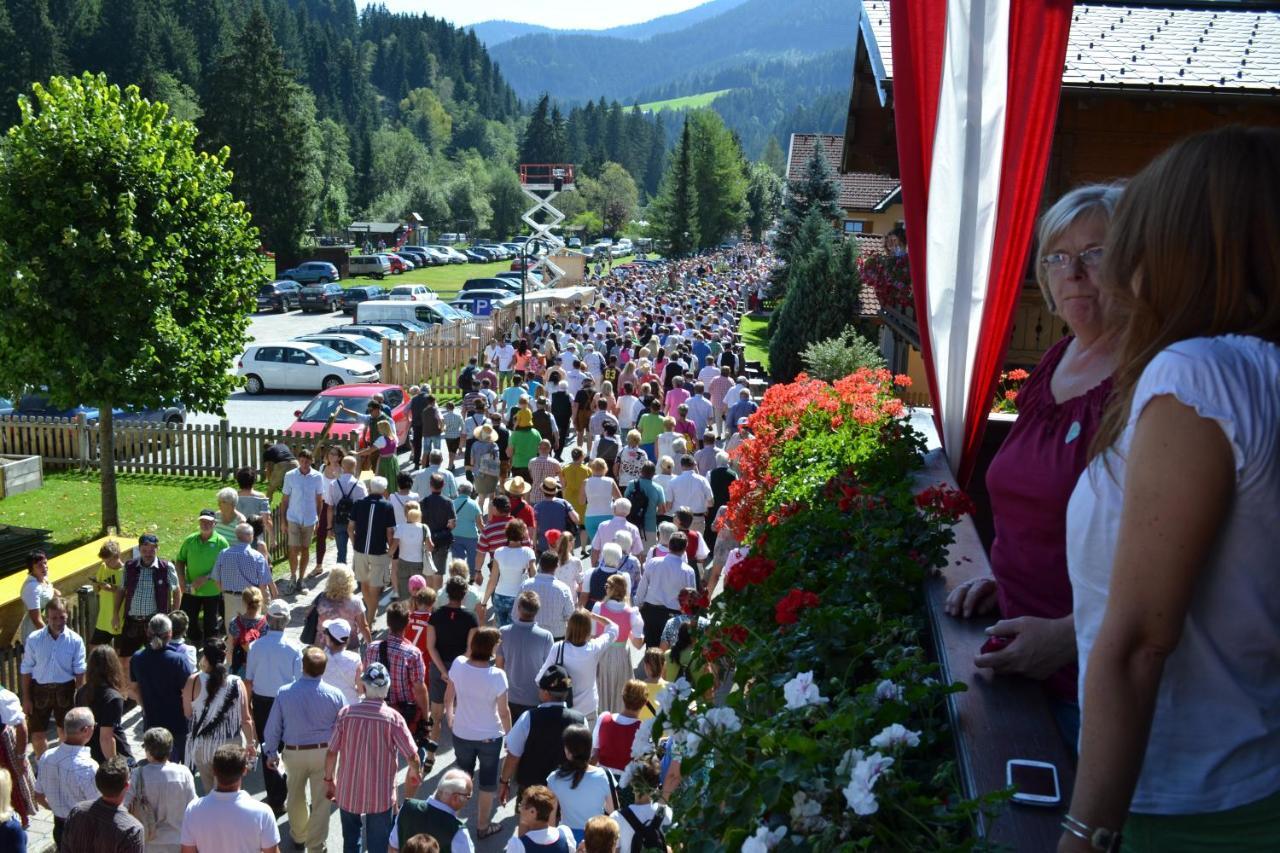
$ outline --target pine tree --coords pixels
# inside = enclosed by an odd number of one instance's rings
[[[314,220],[322,188],[320,140],[312,95],[294,80],[273,37],[271,28],[262,10],[255,10],[237,39],[235,50],[221,59],[208,81],[201,144],[208,150],[230,149],[229,165],[234,173],[233,186],[237,196],[244,201],[270,250],[287,255],[296,249],[305,230]]]
[[[784,153],[776,137],[770,135],[762,154],[761,160],[780,177],[785,178],[786,166]]]
[[[697,192],[698,246],[703,248],[713,246],[742,229],[747,217],[746,197],[747,183],[744,159],[739,145],[720,117],[711,109],[693,111],[688,118],[692,142],[694,181]]]
[[[758,162],[750,166],[747,196],[747,203],[749,210],[747,224],[752,240],[757,242],[761,240],[765,231],[773,224],[780,210],[784,191],[784,181],[766,163]]]
[[[821,144],[817,144],[800,177],[791,181],[787,189],[783,215],[774,243],[775,252],[785,263],[775,269],[771,277],[771,297],[777,299],[785,294],[789,277],[785,266],[793,260],[793,243],[810,213],[814,212],[831,226],[840,216],[838,201],[839,187],[825,158]]]
[[[657,231],[673,256],[682,256],[691,253],[699,244],[698,221],[698,201],[694,170],[692,135],[688,119],[686,119],[678,144],[670,159],[659,196],[655,203],[655,216]]]
[[[858,318],[860,306],[859,292],[861,287],[856,244],[837,237],[819,210],[814,209],[806,216],[793,243],[795,255],[787,267],[786,298],[770,319],[770,371],[777,381],[789,381],[805,368],[801,353],[812,343],[837,336]]]
[[[556,162],[552,156],[555,131],[552,121],[552,115],[549,95],[544,94],[539,100],[528,122],[520,149],[520,162],[525,163],[545,163]]]

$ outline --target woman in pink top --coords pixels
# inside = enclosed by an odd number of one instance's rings
[[[639,610],[630,604],[628,576],[621,574],[613,574],[606,581],[606,598],[593,606],[593,612],[618,625],[618,637],[604,652],[597,666],[597,687],[600,710],[618,712],[624,711],[623,690],[634,669],[628,644],[637,649],[643,648],[643,625]],[[596,625],[596,636],[603,633],[603,625]]]
[[[1064,738],[1074,750],[1080,726],[1072,597],[1066,562],[1066,506],[1079,477],[1087,465],[1089,448],[1111,391],[1115,360],[1114,340],[1104,333],[1104,317],[1097,277],[1107,228],[1121,191],[1116,185],[1091,185],[1071,191],[1042,216],[1038,229],[1037,279],[1050,308],[1069,327],[1071,335],[1050,348],[1017,396],[1018,418],[988,470],[986,479],[996,533],[989,554],[993,577],[976,578],[959,585],[947,599],[947,613],[965,618],[997,612],[1002,617],[987,632],[1004,647],[979,654],[975,664],[1002,674],[1017,674],[1043,681]]]

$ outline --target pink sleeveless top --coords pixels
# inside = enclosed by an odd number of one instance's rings
[[[615,623],[618,628],[618,634],[616,642],[623,643],[629,640],[631,629],[631,608],[614,609],[607,601],[600,605],[600,615]],[[599,635],[604,632],[601,626],[597,625],[595,633]]]

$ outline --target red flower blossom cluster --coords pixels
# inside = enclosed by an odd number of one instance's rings
[[[775,620],[778,625],[788,625],[796,623],[799,617],[799,612],[804,609],[818,606],[821,602],[817,594],[799,589],[791,589],[775,606]]]
[[[704,591],[690,595],[681,595],[679,601],[682,613],[691,616],[703,612],[709,608],[710,604],[710,600],[708,592]]]
[[[1016,403],[1022,384],[1031,376],[1027,370],[1019,368],[1001,373],[996,390],[996,398],[992,405],[992,411],[1010,413],[1017,413]]]
[[[960,491],[945,485],[937,485],[929,487],[917,494],[915,500],[918,507],[931,511],[950,519],[954,520],[965,514],[972,514],[975,509],[973,502],[967,495]]]
[[[713,640],[708,643],[703,652],[704,659],[709,663],[714,662],[729,653],[729,649],[719,640]]]
[[[725,636],[732,642],[736,644],[741,645],[745,643],[750,635],[747,628],[740,624],[735,624],[729,626],[724,629]]]
[[[747,586],[762,583],[773,574],[776,564],[771,560],[758,556],[749,556],[733,565],[725,579],[725,585],[736,593],[745,590]]]
[[[860,260],[861,273],[863,284],[869,284],[874,290],[882,308],[909,308],[913,303],[913,297],[908,257],[904,255],[892,255],[881,253],[874,253],[866,256]]]

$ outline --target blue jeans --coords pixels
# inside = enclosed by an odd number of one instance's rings
[[[389,809],[384,812],[363,815],[340,809],[340,820],[343,836],[343,853],[360,853],[361,828],[363,820],[366,837],[364,849],[365,853],[387,853],[390,833],[394,822],[395,813],[393,809]]]
[[[491,598],[495,614],[496,621],[499,628],[511,624],[511,614],[515,601],[515,597],[502,595],[494,593]]]
[[[497,791],[499,763],[503,737],[496,737],[485,740],[468,740],[454,735],[453,744],[455,759],[454,766],[474,776],[477,790],[487,792]],[[479,772],[475,773],[477,759],[479,763]]]
[[[335,525],[334,536],[337,554],[337,562],[346,564],[348,559],[348,544],[349,538],[347,528],[345,524]]]
[[[463,559],[467,562],[468,572],[471,572],[475,564],[475,560],[477,556],[478,543],[478,539],[459,537],[455,535],[451,547],[451,554],[453,558]]]

